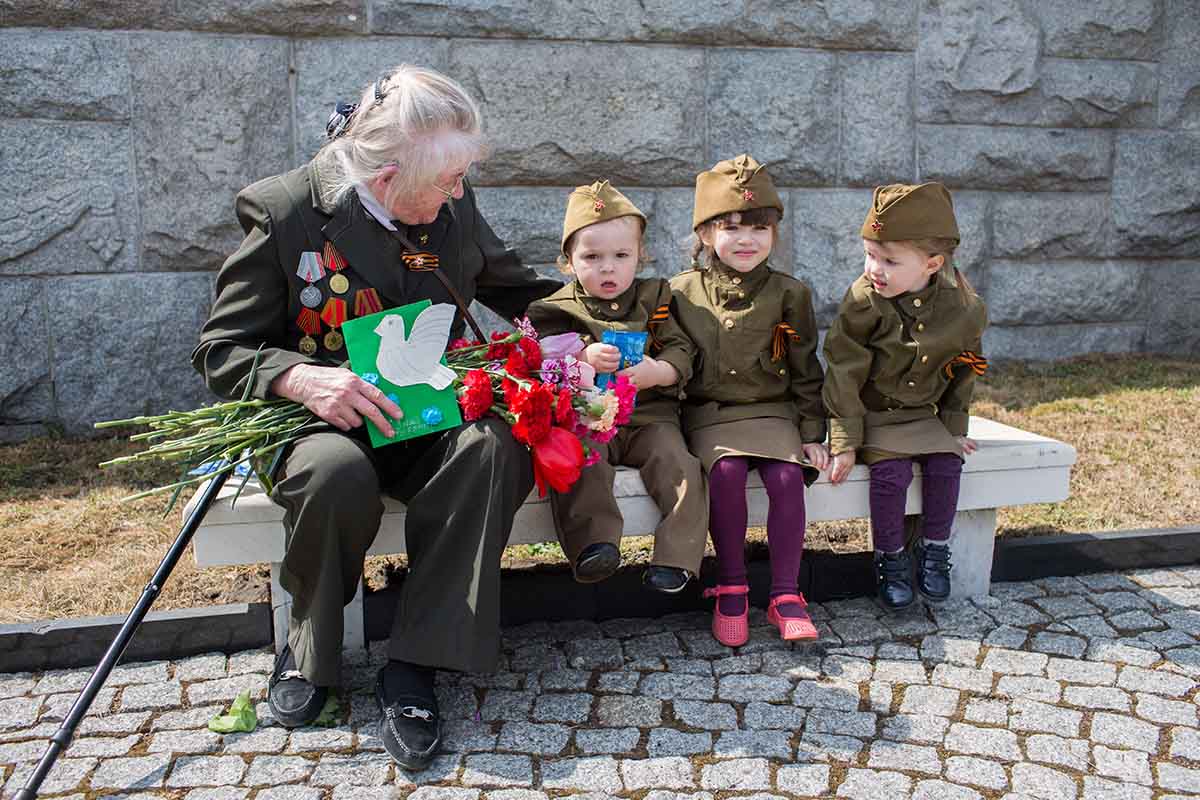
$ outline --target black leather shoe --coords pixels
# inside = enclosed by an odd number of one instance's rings
[[[949,545],[918,543],[914,548],[914,556],[916,563],[916,581],[918,592],[927,599],[936,602],[944,601],[949,597],[951,588],[950,578],[951,566]]]
[[[900,610],[909,607],[915,600],[912,582],[912,563],[909,553],[902,551],[898,553],[875,553],[875,564],[878,598],[886,610]]]
[[[621,561],[619,549],[614,544],[601,542],[592,544],[583,549],[576,561],[574,567],[575,580],[582,583],[591,583],[603,580],[612,575],[619,566]]]
[[[285,646],[277,658],[269,683],[268,704],[275,719],[288,729],[310,725],[320,714],[328,698],[328,687],[315,686],[297,670],[294,657],[289,646]]]
[[[674,594],[683,590],[692,577],[689,571],[681,568],[667,566],[651,565],[643,572],[643,582],[646,587],[652,590],[668,594]]]
[[[398,765],[410,771],[419,771],[428,767],[441,744],[440,718],[433,682],[434,670],[402,662],[392,661],[378,673],[376,695],[383,716],[379,724],[378,735],[386,751]],[[389,680],[385,674],[394,669],[399,680]]]

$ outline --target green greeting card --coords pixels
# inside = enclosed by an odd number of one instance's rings
[[[404,418],[392,423],[396,433],[392,438],[385,437],[370,420],[366,422],[373,448],[459,426],[462,420],[453,385],[455,373],[446,366],[444,355],[456,309],[448,304],[433,305],[429,299],[345,322],[341,327],[353,372],[379,388],[403,410]]]

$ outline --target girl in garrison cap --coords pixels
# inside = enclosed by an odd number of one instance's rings
[[[679,322],[698,348],[696,371],[687,386],[682,416],[686,436],[709,476],[710,529],[717,557],[717,585],[704,593],[717,598],[711,630],[720,643],[736,647],[748,640],[748,603],[744,547],[748,518],[745,490],[748,469],[757,469],[771,501],[767,527],[772,580],[767,618],[786,640],[818,637],[797,584],[805,529],[804,489],[828,463],[824,409],[821,402],[822,370],[816,356],[817,331],[809,288],[788,273],[773,269],[767,261],[776,242],[783,207],[770,175],[750,155],[743,155],[697,175],[693,224],[697,239],[693,253],[694,269],[671,280]]]
[[[633,417],[608,444],[598,445],[600,461],[586,469],[568,494],[551,494],[556,530],[578,581],[593,582],[607,578],[618,566],[623,519],[613,494],[614,465],[636,466],[664,517],[656,529],[651,564],[642,577],[648,588],[667,593],[679,592],[698,572],[704,549],[707,526],[707,505],[700,464],[688,450],[679,428],[679,390],[690,377],[694,346],[674,319],[670,309],[671,291],[666,279],[635,277],[642,260],[645,217],[639,209],[606,181],[576,188],[568,198],[559,263],[576,277],[569,285],[528,307],[527,315],[542,336],[575,331],[588,343],[583,358],[599,373],[616,373],[621,357],[618,348],[601,340],[605,331],[647,332],[644,360],[617,373],[628,377],[639,389]]]
[[[915,589],[929,600],[942,601],[950,595],[950,554],[948,542],[957,504],[963,457],[975,451],[977,445],[968,438],[968,408],[977,376],[987,367],[981,353],[981,336],[987,324],[986,307],[951,261],[960,237],[949,192],[939,182],[916,185],[892,185],[875,188],[872,206],[861,229],[865,254],[864,271],[846,293],[824,345],[827,364],[824,398],[831,422],[832,483],[844,481],[858,457],[869,466],[871,518],[880,604],[889,610],[904,609],[914,601],[913,560],[904,548],[905,497],[913,476],[912,461],[918,461],[922,469],[923,539],[915,546]]]

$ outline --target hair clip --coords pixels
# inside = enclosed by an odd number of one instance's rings
[[[382,104],[387,93],[384,89],[385,83],[390,79],[391,75],[390,74],[379,77],[374,84],[374,96],[373,107]]]
[[[344,133],[353,115],[357,109],[357,105],[348,103],[338,102],[335,107],[328,120],[326,126],[327,138],[331,140],[338,137]]]

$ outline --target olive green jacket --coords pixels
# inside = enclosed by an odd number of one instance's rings
[[[325,322],[316,338],[319,348],[311,357],[298,352],[300,339],[305,335],[296,322],[304,310],[299,293],[309,284],[296,274],[302,252],[321,252],[329,240],[349,265],[341,272],[349,281],[349,291],[336,296],[329,287],[330,272],[314,284],[323,294],[318,313],[332,296],[346,300],[346,318],[353,318],[357,292],[375,288],[383,310],[429,298],[435,303],[454,303],[442,283],[430,272],[409,272],[401,262],[399,242],[364,210],[355,192],[349,191],[337,205],[326,205],[317,191],[318,162],[257,182],[238,194],[235,210],[246,237],[218,272],[215,300],[191,359],[211,390],[227,399],[243,394],[257,349],[263,347],[251,394],[264,399],[273,380],[296,363],[341,365],[347,358],[345,349],[328,350],[323,335],[331,329]],[[406,235],[420,250],[439,256],[441,270],[469,303],[474,298],[510,319],[523,313],[528,303],[557,290],[561,282],[539,278],[494,234],[477,209],[473,189],[464,182],[464,197],[443,205],[435,223],[409,228]],[[458,315],[451,336],[460,336],[465,324]]]
[[[604,331],[649,331],[645,352],[655,359],[665,361],[675,367],[681,378],[676,384],[639,391],[630,425],[639,426],[655,422],[679,423],[679,398],[682,387],[691,379],[695,347],[671,314],[672,291],[667,280],[659,278],[638,279],[621,295],[611,301],[588,296],[576,279],[545,299],[530,304],[527,314],[541,336],[570,332],[580,333],[585,345],[600,341]]]
[[[682,412],[685,431],[689,431],[715,424],[758,417],[781,417],[795,422],[805,443],[825,441],[826,425],[821,396],[822,370],[816,355],[818,336],[809,288],[792,276],[773,270],[765,262],[749,272],[740,273],[723,264],[684,272],[671,279],[677,320],[698,351],[693,377],[686,387]],[[784,352],[772,353],[777,340]],[[790,327],[790,333],[780,328],[781,323]]]
[[[849,288],[823,344],[827,365],[823,396],[831,421],[831,448],[835,454],[860,447],[864,437],[864,421],[869,412],[896,412],[890,415],[899,421],[909,412],[936,414],[953,437],[967,435],[968,410],[977,374],[968,366],[950,363],[966,350],[982,355],[981,338],[988,321],[985,303],[973,292],[961,290],[951,271],[943,269],[925,289],[888,299],[878,294],[864,275]]]

